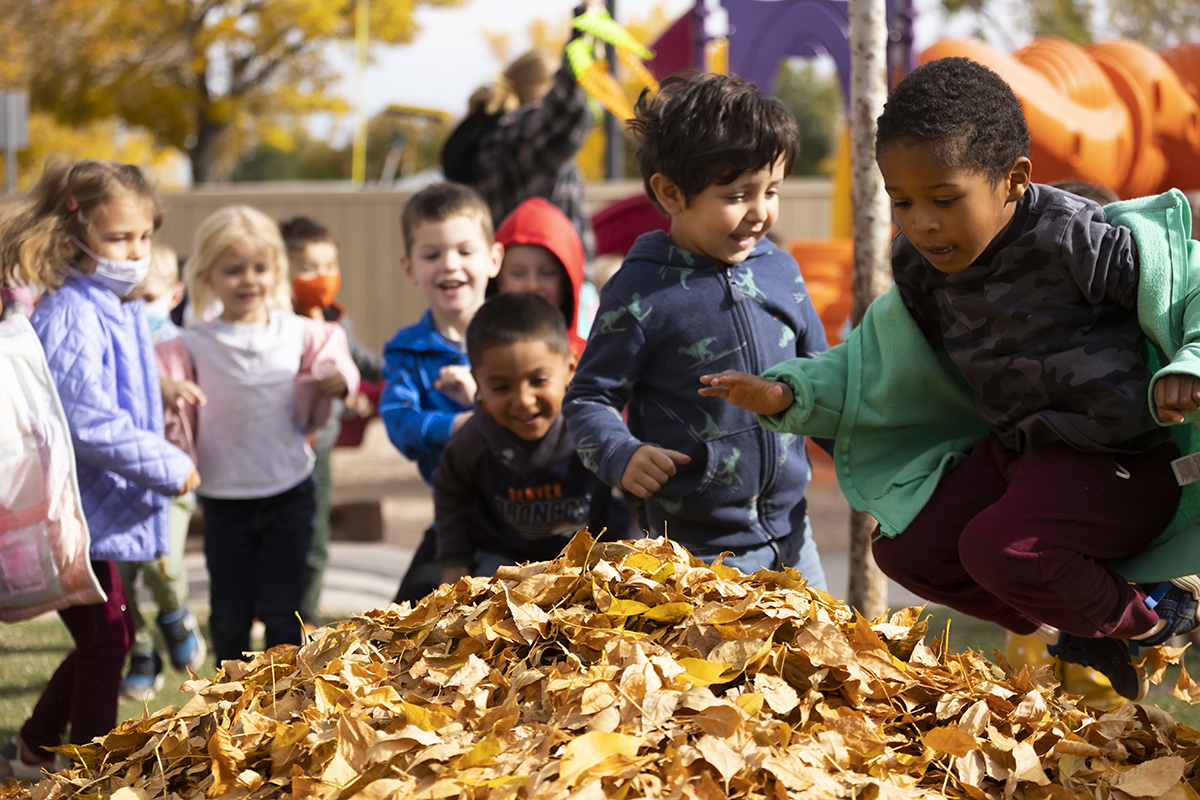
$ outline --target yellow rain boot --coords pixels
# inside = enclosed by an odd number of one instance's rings
[[[1033,635],[1021,636],[1007,631],[1005,652],[1010,664],[1015,668],[1040,664],[1050,664],[1060,684],[1058,692],[1075,695],[1083,695],[1082,704],[1109,712],[1129,702],[1113,690],[1107,678],[1091,668],[1080,665],[1061,662],[1047,654],[1045,642]]]

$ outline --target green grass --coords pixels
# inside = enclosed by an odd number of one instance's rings
[[[56,615],[49,615],[35,620],[12,624],[0,624],[0,741],[4,741],[15,735],[31,712],[48,680],[73,645],[69,633]],[[191,698],[178,688],[189,678],[187,672],[174,670],[168,661],[164,667],[165,684],[148,706],[150,712],[169,705],[179,707]],[[118,711],[118,721],[140,717],[148,708],[142,701],[121,699]],[[197,614],[202,632],[207,638],[207,613]],[[215,675],[215,669],[209,666],[201,674],[208,677]],[[155,617],[149,608],[143,610],[149,620]],[[160,653],[167,653],[161,641],[157,640]]]
[[[32,709],[51,674],[72,646],[70,636],[56,616],[49,616],[35,621],[0,625],[0,742],[15,735]],[[952,619],[948,610],[931,606],[927,642],[943,635],[949,622],[949,643],[953,651],[973,650],[982,652],[990,659],[994,649],[1004,650],[1005,636],[1003,629],[993,624],[960,615]],[[165,668],[165,686],[147,706],[140,701],[122,700],[119,709],[119,720],[140,717],[148,708],[151,712],[168,705],[179,707],[190,698],[177,688],[188,678],[186,672],[176,671],[168,664]],[[1177,721],[1200,730],[1200,705],[1187,707],[1169,695],[1180,670],[1176,667],[1170,669],[1162,685],[1152,688],[1146,701],[1172,713]],[[198,614],[202,632],[207,636],[207,614]],[[1191,673],[1200,674],[1193,655]],[[203,674],[210,677],[215,673],[210,666]]]

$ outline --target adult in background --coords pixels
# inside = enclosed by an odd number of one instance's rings
[[[586,214],[582,176],[574,160],[590,132],[593,120],[584,90],[577,84],[569,63],[558,54],[536,47],[512,61],[494,81],[476,90],[469,99],[468,114],[447,141],[441,157],[446,178],[473,186],[485,199],[497,224],[526,199],[540,195],[564,211],[580,235],[588,262],[595,256],[594,232]],[[604,9],[604,3],[590,0],[575,13],[594,7]]]

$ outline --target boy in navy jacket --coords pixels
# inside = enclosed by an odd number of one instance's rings
[[[467,329],[467,349],[479,393],[479,409],[448,442],[433,476],[437,557],[443,568],[443,582],[451,582],[467,574],[488,577],[501,565],[554,559],[580,528],[589,528],[594,536],[607,527],[609,538],[625,538],[629,528],[629,509],[582,463],[559,412],[567,383],[574,373],[576,360],[570,349],[566,325],[559,309],[540,296],[527,293],[507,293],[490,300],[477,312]]]
[[[655,534],[667,534],[706,562],[729,550],[725,563],[749,573],[762,568],[798,567],[813,587],[825,589],[824,575],[808,523],[804,494],[811,475],[804,438],[764,431],[751,413],[700,394],[700,376],[729,369],[758,373],[786,359],[811,356],[826,349],[825,335],[795,261],[764,238],[778,216],[779,187],[797,157],[800,141],[795,121],[783,106],[740,78],[709,74],[692,80],[668,78],[655,98],[643,93],[630,126],[639,139],[638,160],[649,196],[671,219],[670,235],[659,231],[639,237],[619,271],[604,287],[597,316],[563,410],[583,462],[608,483],[645,500],[646,522]]]

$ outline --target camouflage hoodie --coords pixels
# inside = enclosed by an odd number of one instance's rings
[[[617,486],[631,456],[644,443],[681,451],[692,457],[660,491],[646,501],[647,523],[657,535],[665,531],[676,541],[742,549],[786,536],[802,526],[805,513],[804,493],[811,476],[803,437],[766,431],[757,424],[755,415],[717,398],[699,396],[700,375],[731,369],[757,374],[787,359],[812,356],[827,348],[823,327],[810,301],[796,262],[764,238],[744,262],[732,265],[714,263],[674,246],[665,232],[657,231],[639,237],[618,273],[604,286],[597,315],[578,370],[566,394],[563,411],[583,462],[610,485]],[[620,413],[627,407],[628,425]]]
[[[896,283],[904,302],[932,345],[940,342],[973,391],[976,406],[993,434],[1009,449],[1018,452],[1060,440],[1083,451],[1144,452],[1166,439],[1145,401],[1151,375],[1143,359],[1144,336],[1136,312],[1139,271],[1135,243],[1129,228],[1108,224],[1104,210],[1092,202],[1049,186],[1033,184],[1022,198],[1007,231],[966,270],[945,274],[931,266],[901,232],[893,244],[892,265]]]

